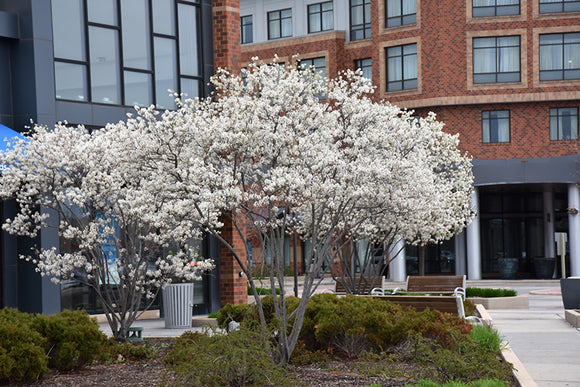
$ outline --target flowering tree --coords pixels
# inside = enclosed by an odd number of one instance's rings
[[[191,251],[193,241],[201,237],[198,223],[211,224],[211,219],[200,222],[190,216],[182,217],[177,203],[164,200],[176,187],[164,187],[162,196],[150,185],[158,180],[150,176],[161,171],[145,168],[139,158],[141,148],[146,146],[147,138],[141,134],[139,126],[120,123],[91,133],[81,126],[72,128],[61,122],[52,129],[36,125],[30,137],[17,143],[11,150],[0,156],[0,163],[7,166],[0,179],[0,197],[14,198],[18,205],[18,214],[3,225],[4,229],[13,234],[35,237],[42,228],[47,226],[48,216],[59,216],[59,234],[72,248],[62,252],[56,249],[35,251],[23,258],[33,261],[42,275],[50,275],[56,284],[69,280],[76,280],[92,288],[103,307],[114,337],[119,340],[125,340],[128,329],[145,308],[149,307],[162,286],[174,280],[197,280],[202,272],[212,269],[214,264],[209,260],[197,261],[196,252]],[[170,243],[173,254],[168,254]]]
[[[212,208],[222,208],[222,217],[232,222],[239,238],[245,242],[248,234],[256,235],[260,241],[263,261],[268,265],[271,289],[280,288],[279,298],[274,291],[278,350],[274,357],[280,362],[288,362],[298,338],[307,302],[320,282],[321,267],[348,243],[360,241],[387,242],[400,237],[414,244],[442,240],[461,230],[470,219],[469,201],[472,181],[471,163],[457,151],[458,138],[442,132],[442,126],[433,115],[414,120],[410,113],[384,102],[375,103],[367,96],[374,91],[367,80],[349,71],[337,79],[324,81],[311,69],[253,64],[239,76],[221,69],[212,81],[216,91],[215,99],[178,101],[179,109],[158,114],[153,109],[141,109],[136,120],[147,126],[150,142],[142,145],[142,157],[165,173],[155,175],[159,180],[150,186],[159,189],[169,185],[179,187],[179,193],[167,200],[184,200],[188,202],[212,202]],[[313,246],[308,253],[301,300],[297,309],[288,316],[286,310],[283,270],[284,262],[283,245],[285,236],[295,232]],[[219,229],[208,224],[205,228],[231,250],[253,289],[262,325],[266,327],[266,319],[251,271],[229,241],[222,238]],[[196,220],[209,219],[203,206],[194,205]]]

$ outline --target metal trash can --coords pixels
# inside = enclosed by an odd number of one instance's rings
[[[178,283],[176,284],[170,284],[163,288],[163,308],[165,319],[165,328],[188,328],[192,327],[192,311],[193,305],[194,283]]]

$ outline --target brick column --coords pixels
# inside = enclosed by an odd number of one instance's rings
[[[222,306],[228,303],[235,304],[246,303],[248,299],[247,292],[247,280],[245,276],[240,276],[241,269],[232,252],[222,244],[220,247],[220,297]],[[232,222],[228,219],[223,219],[224,225],[221,231],[222,237],[229,242],[244,265],[247,263],[245,245],[238,233],[233,227]],[[245,232],[245,224],[239,225],[242,232]]]
[[[215,68],[226,68],[230,71],[235,72],[239,71],[240,67],[240,55],[241,51],[240,32],[240,23],[239,0],[214,0],[213,3],[214,61]]]

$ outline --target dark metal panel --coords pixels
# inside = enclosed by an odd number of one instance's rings
[[[580,155],[570,155],[566,156],[547,158],[513,159],[483,160],[481,159],[473,160],[473,169],[476,186],[503,184],[544,183],[574,183],[580,181]]]

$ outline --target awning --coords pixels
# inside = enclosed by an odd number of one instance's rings
[[[23,135],[17,132],[12,129],[0,124],[0,151],[2,151],[3,152],[7,150],[8,142],[15,137],[19,138],[24,139]]]

